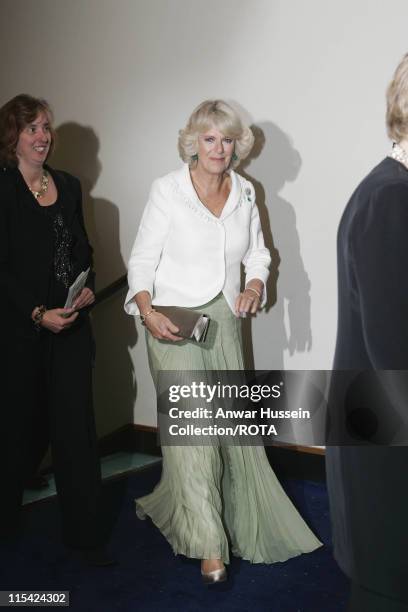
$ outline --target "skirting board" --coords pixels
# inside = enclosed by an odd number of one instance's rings
[[[310,447],[280,444],[264,448],[267,454],[271,464],[278,477],[285,478],[295,478],[309,480],[325,481],[324,447]],[[135,424],[128,424],[100,439],[99,446],[101,456],[109,455],[119,451],[140,452],[156,456],[161,456],[161,450],[159,445],[156,427],[151,427]]]

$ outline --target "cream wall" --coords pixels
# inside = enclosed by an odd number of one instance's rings
[[[384,128],[384,91],[393,70],[407,48],[408,5],[405,0],[378,2],[363,0],[310,0],[115,0],[0,0],[1,103],[22,91],[46,97],[53,104],[60,144],[55,163],[82,178],[87,221],[95,248],[99,289],[123,274],[151,181],[178,166],[177,135],[194,106],[207,97],[222,97],[238,105],[258,130],[257,152],[243,170],[255,180],[267,239],[271,243],[268,219],[281,260],[276,304],[253,323],[255,365],[260,368],[324,369],[331,368],[336,328],[336,280],[335,235],[341,212],[357,181],[389,151]],[[146,361],[143,333],[136,332],[133,321],[122,313],[120,295],[95,311],[95,326],[98,343],[96,384],[99,430],[103,434],[130,420],[142,424],[155,424],[155,401]]]

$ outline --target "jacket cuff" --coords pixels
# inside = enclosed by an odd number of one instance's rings
[[[126,313],[133,316],[137,316],[141,314],[140,313],[136,303],[133,299],[133,298],[135,294],[134,294],[128,299],[129,295],[129,293],[124,304],[124,309]]]
[[[133,299],[136,294],[142,291],[148,291],[153,298],[153,286],[146,286],[150,283],[143,283],[145,284],[137,285],[133,284],[129,285],[129,289],[125,299],[124,308],[125,312],[130,315],[135,316],[140,315],[140,312],[135,301]]]
[[[266,283],[269,276],[269,270],[266,270],[263,268],[254,269],[256,268],[250,270],[250,272],[246,274],[245,279],[245,288],[251,280],[257,279],[262,281],[264,285],[262,297],[260,303],[260,307],[263,308],[267,301],[267,294]]]

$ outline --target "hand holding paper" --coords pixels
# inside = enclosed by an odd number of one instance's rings
[[[76,309],[81,308],[85,305],[89,305],[87,304],[78,305],[79,302],[81,304],[82,292],[85,286],[86,281],[89,273],[90,267],[86,271],[82,271],[75,280],[73,284],[69,287],[68,294],[64,308],[67,309],[75,307]],[[92,295],[94,300],[93,292],[90,289],[89,291]]]
[[[84,287],[81,292],[75,300],[73,306],[74,310],[79,310],[85,307],[89,306],[94,303],[95,299],[95,295],[92,290],[87,287]]]

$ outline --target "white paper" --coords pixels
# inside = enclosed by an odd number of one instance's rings
[[[90,269],[89,267],[86,271],[82,271],[78,276],[70,287],[69,287],[67,299],[64,308],[71,308],[75,300],[81,292],[85,285]]]

